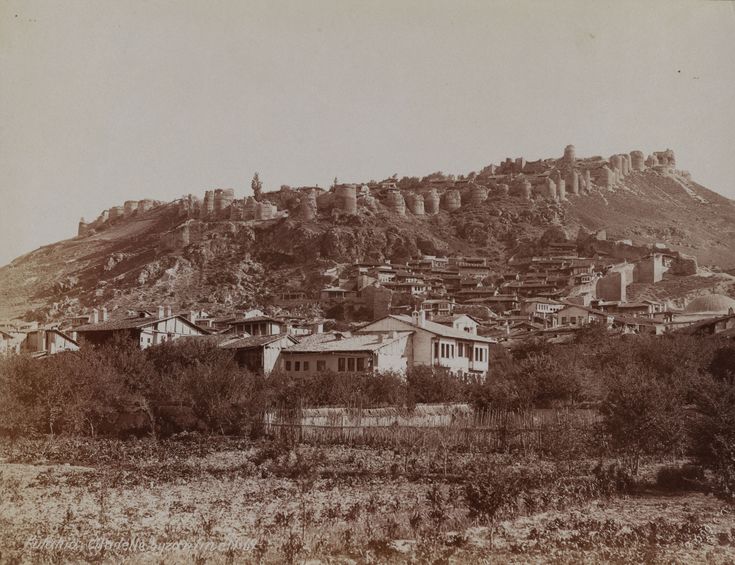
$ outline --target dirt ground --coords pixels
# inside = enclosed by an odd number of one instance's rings
[[[477,456],[452,453],[450,468],[431,466],[436,455],[350,447],[313,448],[304,446],[286,448],[265,443],[239,442],[203,447],[201,443],[167,444],[163,449],[137,441],[99,444],[93,442],[26,448],[2,446],[0,464],[0,563],[49,562],[164,563],[387,563],[628,563],[735,563],[735,508],[706,493],[696,492],[666,494],[644,489],[628,495],[588,496],[542,488],[513,513],[501,513],[490,523],[471,517],[466,499],[466,482],[458,471],[488,473],[497,466],[531,466],[551,472],[557,464],[539,459]]]

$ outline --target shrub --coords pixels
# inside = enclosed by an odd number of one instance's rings
[[[684,403],[684,391],[680,388],[674,388],[651,372],[638,370],[630,366],[627,371],[607,373],[607,393],[600,409],[604,417],[604,427],[610,438],[613,447],[625,458],[632,473],[637,474],[640,458],[643,454],[666,454],[678,451],[682,448],[685,438],[685,427],[682,415]]]
[[[699,487],[704,479],[704,473],[701,466],[689,464],[675,465],[665,466],[658,470],[656,477],[656,486],[662,490],[669,491],[680,491],[691,490]]]
[[[409,403],[444,403],[458,401],[464,398],[465,383],[461,378],[453,375],[445,369],[427,366],[418,366],[408,369],[406,378],[408,399]]]
[[[695,413],[691,419],[689,426],[693,449],[693,453],[700,464],[713,471],[716,483],[716,491],[724,498],[735,501],[735,387],[728,374],[715,372],[715,376],[702,381],[694,394],[695,406]]]

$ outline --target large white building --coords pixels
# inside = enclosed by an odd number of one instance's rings
[[[480,336],[465,330],[447,326],[426,320],[424,311],[419,311],[410,316],[398,315],[391,315],[371,323],[361,329],[360,333],[391,332],[411,332],[408,365],[413,366],[419,365],[441,367],[448,369],[453,372],[465,374],[470,373],[483,374],[489,369],[489,348],[497,340]]]
[[[278,368],[287,373],[310,374],[328,371],[337,372],[390,372],[405,373],[410,355],[411,343],[411,331],[351,334],[339,332],[318,334],[306,337],[298,344],[281,350]]]

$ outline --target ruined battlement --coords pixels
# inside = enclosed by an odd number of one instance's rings
[[[161,202],[149,199],[145,199],[139,201],[129,200],[120,205],[103,210],[96,219],[90,222],[86,222],[84,218],[81,218],[78,225],[78,236],[89,235],[105,229],[123,219],[134,217],[141,216],[153,208],[161,205]]]
[[[528,202],[543,200],[562,203],[591,193],[596,190],[614,190],[630,175],[651,172],[687,176],[677,170],[674,150],[653,151],[646,158],[641,150],[614,154],[607,158],[595,156],[585,158],[578,156],[574,145],[566,145],[561,157],[529,161],[522,157],[508,157],[498,165],[492,164],[483,167],[481,171],[455,180],[452,176],[426,179],[417,185],[402,189],[395,176],[380,183],[358,184],[336,184],[328,192],[313,186],[295,190],[286,187],[286,192],[274,193],[270,201],[267,193],[257,200],[252,196],[238,199],[232,188],[219,188],[205,191],[202,198],[188,195],[172,203],[181,219],[245,221],[266,221],[290,216],[306,221],[313,221],[321,214],[336,213],[349,216],[383,211],[400,216],[429,217],[444,211],[451,212],[467,206],[478,207],[491,199],[508,196]],[[162,203],[145,199],[138,201],[131,200],[105,210],[92,223],[81,219],[78,226],[78,235],[83,236],[98,231],[123,219],[142,215]],[[171,241],[178,242],[187,239],[178,233]]]

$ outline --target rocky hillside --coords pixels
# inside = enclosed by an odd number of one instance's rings
[[[467,254],[488,256],[500,270],[511,255],[533,248],[533,244],[550,226],[556,226],[573,239],[579,230],[607,230],[608,238],[631,239],[637,243],[663,242],[680,251],[698,257],[700,265],[717,265],[724,269],[735,267],[735,203],[682,176],[649,170],[630,173],[612,188],[591,187],[582,195],[567,194],[566,199],[536,198],[525,200],[504,189],[487,188],[487,198],[480,202],[469,201],[463,192],[460,208],[429,215],[398,214],[386,204],[387,190],[379,185],[371,189],[371,206],[358,206],[354,215],[328,203],[332,193],[320,194],[319,206],[312,218],[299,213],[299,191],[287,189],[262,195],[284,211],[274,219],[207,219],[187,212],[181,201],[151,206],[105,225],[105,229],[85,229],[84,235],[39,248],[0,268],[0,319],[22,316],[44,320],[67,316],[94,305],[105,305],[112,310],[167,303],[181,309],[200,308],[215,312],[234,307],[268,304],[276,292],[289,289],[316,291],[326,283],[320,273],[334,265],[360,260],[383,260],[404,261],[419,254]]]

